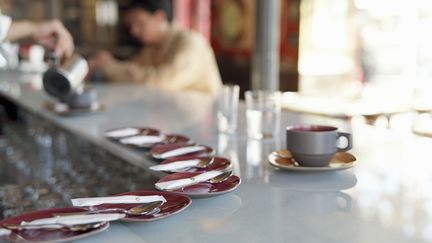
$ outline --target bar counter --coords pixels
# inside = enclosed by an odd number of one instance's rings
[[[330,242],[432,242],[432,169],[430,155],[432,140],[412,134],[409,129],[396,130],[370,126],[357,119],[348,121],[283,111],[281,127],[302,123],[316,123],[333,125],[353,134],[354,148],[349,152],[357,158],[357,165],[350,169],[338,171],[309,173],[284,171],[275,168],[267,162],[268,153],[284,147],[284,133],[277,139],[260,141],[247,139],[244,104],[240,104],[238,133],[235,137],[217,133],[214,101],[200,95],[189,93],[172,93],[144,88],[140,86],[95,84],[100,103],[106,108],[100,112],[65,118],[47,110],[43,104],[51,99],[40,88],[40,76],[0,71],[0,96],[9,100],[19,107],[21,119],[17,122],[4,122],[3,133],[0,143],[0,165],[1,171],[0,200],[3,217],[30,210],[69,205],[70,198],[80,196],[104,196],[131,190],[153,189],[153,184],[165,173],[152,173],[147,168],[155,163],[143,152],[119,145],[103,137],[103,131],[112,128],[135,125],[154,127],[166,133],[174,133],[186,135],[195,141],[216,148],[217,154],[232,160],[234,173],[242,178],[242,183],[237,190],[220,196],[193,200],[192,204],[181,213],[158,221],[143,223],[115,222],[104,232],[75,242]],[[13,191],[18,191],[24,195],[17,202],[29,201],[19,208],[11,206]]]

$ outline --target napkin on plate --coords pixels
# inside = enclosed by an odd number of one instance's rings
[[[118,129],[110,131],[107,131],[105,134],[105,136],[113,138],[119,138],[124,137],[131,136],[135,135],[139,133],[139,129],[135,128],[121,128],[123,129]]]
[[[11,234],[11,230],[5,229],[0,229],[0,237],[3,236],[7,236]]]
[[[78,198],[72,199],[72,205],[77,207],[92,206],[103,204],[131,204],[138,203],[136,204],[148,203],[158,201],[166,202],[166,199],[162,196],[158,195],[146,196],[126,195],[121,196],[101,197]]]
[[[149,167],[151,170],[158,171],[166,171],[183,169],[196,166],[202,161],[199,159],[192,159],[190,160],[184,160],[170,163],[157,165]]]
[[[173,190],[200,183],[206,181],[215,177],[225,172],[220,171],[212,170],[214,171],[210,171],[203,173],[197,175],[192,177],[181,179],[162,182],[156,183],[155,185],[157,189],[162,190]]]
[[[65,225],[71,225],[88,224],[92,223],[112,221],[120,219],[125,217],[125,214],[113,213],[110,214],[106,213],[102,213],[98,214],[89,214],[75,215],[59,216],[47,218],[38,219],[28,222],[21,222],[20,225],[25,226],[42,226],[39,228],[61,228]]]
[[[160,159],[166,159],[172,157],[183,155],[187,154],[201,151],[205,151],[207,148],[204,146],[188,146],[186,147],[182,147],[178,148],[165,152],[159,154],[155,154],[155,158],[156,157]]]
[[[120,143],[127,144],[138,145],[151,144],[163,142],[166,137],[163,135],[156,136],[148,135],[140,135],[138,136],[129,137],[121,139],[120,138]]]

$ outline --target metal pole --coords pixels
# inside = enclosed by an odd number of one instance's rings
[[[280,0],[256,0],[257,5],[256,20],[256,26],[255,47],[252,65],[252,89],[272,90],[271,91],[279,90],[279,67],[280,63],[279,59],[280,57],[279,53],[280,35]]]
[[[48,3],[49,9],[48,7],[49,15],[48,13],[49,18],[54,19],[59,19],[61,18],[60,13],[60,1],[56,0],[49,0]]]

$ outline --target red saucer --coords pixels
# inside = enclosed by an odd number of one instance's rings
[[[170,144],[179,143],[189,144],[190,140],[191,142],[190,138],[186,137],[187,136],[172,134],[168,134],[170,135],[165,135],[165,139],[163,141],[155,143],[149,143],[137,145],[133,144],[125,144],[125,145],[140,149],[150,149],[154,147],[154,146]]]
[[[119,140],[128,137],[136,136],[139,135],[143,135],[158,136],[162,133],[158,130],[153,128],[147,127],[139,127],[131,126],[129,127],[123,127],[112,129],[107,130],[105,133],[105,137],[110,138],[108,139]],[[137,133],[132,135],[122,136],[113,137],[106,135],[107,133],[119,130],[126,129],[129,128],[138,129],[138,131]]]
[[[186,168],[182,170],[174,171],[177,172],[205,172],[213,170],[218,170],[223,171],[228,170],[232,166],[230,160],[227,159],[222,157],[214,157],[214,161],[211,164],[204,168],[195,168],[197,167]],[[208,157],[206,156],[182,156],[178,157],[175,157],[167,159],[161,162],[161,164],[167,164],[181,161],[186,160],[198,159],[204,157]]]
[[[126,217],[120,220],[126,221],[130,221],[143,222],[153,221],[165,218],[176,214],[184,210],[190,205],[192,201],[189,197],[170,192],[152,191],[137,191],[133,192],[126,192],[117,195],[129,195],[146,196],[159,195],[163,196],[166,200],[166,202],[160,206],[159,211],[152,214],[135,216],[131,215],[126,215]],[[93,210],[112,208],[118,208],[129,209],[133,207],[137,206],[137,204],[103,204],[101,205],[93,206]]]
[[[173,192],[197,198],[202,197],[207,197],[219,195],[227,193],[232,191],[236,189],[240,185],[241,181],[239,177],[235,175],[231,175],[228,179],[222,182],[218,183],[203,182],[193,185],[171,191]],[[174,180],[183,179],[195,176],[201,173],[197,172],[179,172],[164,177],[160,179],[157,183],[169,181]]]
[[[204,146],[205,150],[183,154],[171,157],[169,158],[176,158],[186,156],[209,156],[214,154],[215,153],[214,149],[208,146],[196,144],[182,143],[174,143],[172,144],[155,145],[150,151],[151,156],[156,159],[161,159],[159,155],[160,154],[173,150],[184,147],[197,146]]]
[[[109,222],[106,222],[98,228],[91,229],[84,231],[70,231],[59,229],[29,229],[14,231],[11,235],[7,236],[0,237],[0,241],[5,240],[15,242],[62,242],[75,240],[93,235],[99,233],[103,231],[109,227]],[[64,213],[78,212],[87,211],[82,208],[70,208],[56,208],[37,211],[31,212],[16,216],[11,217],[0,221],[0,225],[7,224],[18,224],[24,221],[32,221],[38,219],[53,217],[53,214]]]

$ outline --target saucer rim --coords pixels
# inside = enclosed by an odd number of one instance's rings
[[[357,163],[357,159],[352,153],[346,152],[336,152],[339,153],[343,153],[351,155],[354,159],[353,161],[348,163],[344,163],[342,166],[336,167],[324,166],[316,167],[312,167],[297,165],[299,166],[291,165],[282,165],[276,162],[274,159],[277,155],[276,154],[277,151],[273,151],[267,156],[267,161],[273,166],[280,169],[292,171],[313,172],[331,171],[335,171],[348,169],[354,167]],[[289,153],[289,150],[285,149],[282,151],[288,151]]]

